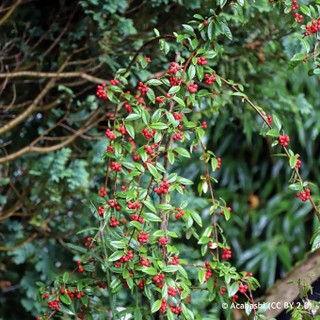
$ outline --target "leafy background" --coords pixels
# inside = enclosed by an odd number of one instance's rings
[[[107,143],[103,133],[108,125],[107,119],[93,125],[88,132],[91,139],[79,137],[63,148],[51,153],[30,153],[1,165],[0,200],[1,209],[0,242],[0,319],[32,319],[43,311],[43,306],[36,302],[36,281],[50,282],[66,270],[72,270],[78,257],[65,246],[67,242],[82,244],[85,238],[76,231],[93,224],[89,211],[79,200],[91,197],[104,182],[105,164],[101,159]],[[309,242],[313,232],[318,226],[310,205],[301,203],[287,187],[290,176],[290,169],[285,158],[274,156],[281,150],[271,148],[271,141],[260,136],[261,121],[238,97],[232,97],[228,88],[224,87],[217,103],[199,108],[191,115],[195,121],[204,117],[208,124],[206,145],[222,159],[222,167],[216,178],[220,181],[215,186],[215,194],[223,197],[232,208],[232,215],[229,223],[219,220],[232,247],[232,262],[242,270],[252,271],[262,284],[260,294],[305,257],[310,247]],[[86,49],[77,53],[66,71],[88,72],[98,78],[110,80],[118,68],[127,66],[136,50],[148,39],[154,35],[153,28],[157,28],[161,34],[171,34],[196,13],[207,16],[210,8],[216,7],[215,1],[191,0],[111,1],[107,0],[57,1],[56,6],[37,0],[20,4],[1,27],[1,72],[25,70],[55,72],[73,50]],[[319,84],[314,77],[308,77],[309,62],[291,70],[289,61],[294,54],[305,50],[298,37],[299,31],[291,26],[292,16],[283,14],[283,8],[275,8],[266,1],[248,2],[242,9],[235,6],[220,14],[232,30],[233,40],[220,37],[215,47],[220,54],[210,62],[215,70],[224,77],[244,84],[246,95],[267,111],[278,115],[291,139],[292,149],[302,156],[302,177],[313,182],[312,192],[319,201],[319,156],[320,105]],[[39,135],[56,123],[68,112],[68,124],[76,131],[84,124],[79,119],[89,117],[94,111],[111,112],[109,103],[99,104],[95,97],[95,83],[78,78],[60,79],[41,101],[39,109],[19,125],[0,137],[0,157],[12,153],[29,144]],[[13,78],[4,88],[0,98],[0,120],[2,125],[25,109],[45,83],[44,79]],[[166,58],[155,44],[145,48],[143,55],[151,57],[147,70],[135,65],[130,85],[132,87],[160,70],[166,70],[180,47],[175,42],[168,42],[171,48]],[[188,198],[194,209],[208,216],[206,199],[198,196],[197,185],[204,168],[199,162],[200,150],[194,151],[191,161],[181,161],[170,169],[195,181],[195,186]],[[201,294],[192,297],[192,308],[202,305],[201,310],[212,320],[220,312],[203,302],[205,297]],[[188,260],[193,261],[202,260],[194,242],[188,249]],[[56,137],[71,134],[65,127],[57,127],[50,135]],[[6,13],[11,1],[1,3],[1,17]],[[182,225],[176,224],[176,231],[179,235],[183,233]],[[120,300],[125,303],[127,296],[124,290],[120,295]],[[45,107],[52,101],[57,101],[54,108]],[[180,252],[185,251],[184,245],[180,244]],[[9,106],[15,97],[14,107]],[[40,142],[44,146],[51,142]]]

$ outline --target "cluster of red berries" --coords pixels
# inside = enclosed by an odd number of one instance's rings
[[[207,62],[204,56],[202,57],[197,60],[197,64],[202,65],[206,65],[207,63]]]
[[[117,267],[121,267],[121,264],[124,262],[126,262],[133,258],[133,254],[131,250],[128,250],[127,255],[123,255],[118,262],[115,263]]]
[[[119,80],[115,79],[114,79],[110,81],[111,85],[118,85],[119,84]]]
[[[52,301],[50,301],[50,299],[47,301],[48,307],[54,309],[58,310],[60,309],[59,302],[60,300],[58,296]],[[53,293],[54,295],[54,292]]]
[[[122,166],[121,164],[117,164],[113,161],[112,160],[110,167],[112,170],[119,172],[122,170]]]
[[[111,145],[108,145],[107,148],[107,152],[110,152],[115,153],[115,151]]]
[[[304,34],[305,36],[309,36],[311,34],[317,33],[319,31],[320,27],[320,20],[315,21],[314,19],[311,24],[312,25],[306,25],[306,30],[307,30]]]
[[[175,309],[173,306],[173,303],[170,303],[169,305],[170,309],[172,312],[172,313],[176,314],[180,314],[182,312],[182,308],[179,306],[178,305]]]
[[[115,140],[116,136],[115,134],[111,132],[109,128],[108,128],[105,133],[107,137],[111,140]]]
[[[105,210],[103,206],[99,206],[98,208],[98,212],[100,216],[103,216],[105,212]]]
[[[121,207],[118,202],[110,199],[108,199],[107,202],[110,206],[111,208],[115,208],[113,207],[117,208],[115,209],[119,211],[121,208]]]
[[[171,62],[170,69],[169,67],[168,73],[173,75],[176,74],[181,67],[174,62]]]
[[[233,295],[232,300],[233,302],[237,302],[236,301],[239,297],[236,293],[235,295]]]
[[[191,82],[187,88],[187,90],[191,93],[196,93],[198,86],[197,84]]]
[[[85,247],[88,247],[90,245],[90,250],[92,247],[93,249],[93,244],[89,245],[91,244],[90,243],[92,239],[90,238],[92,237],[88,237],[86,238]]]
[[[239,287],[239,292],[241,293],[245,293],[247,291],[248,287],[247,285],[240,284]]]
[[[128,105],[128,101],[126,99],[124,102],[124,107],[130,114],[132,111],[132,107],[129,103]]]
[[[207,124],[204,120],[202,123],[203,128],[206,129],[207,128]]]
[[[272,116],[271,115],[267,115],[267,119],[269,124],[271,125],[272,123]]]
[[[221,258],[226,259],[230,259],[231,257],[231,249],[227,248],[223,248],[223,253],[221,257]]]
[[[169,260],[169,265],[178,265],[180,260],[179,261],[178,255],[174,255],[173,259],[175,259],[170,261]]]
[[[106,196],[104,195],[107,195],[107,193],[104,187],[100,187],[100,195],[99,193],[100,197]]]
[[[150,133],[147,128],[143,128],[141,132],[144,134],[145,138],[150,139],[155,135],[157,131],[156,129],[151,131]]]
[[[142,230],[140,230],[140,234],[138,234],[137,238],[138,242],[143,243],[147,243],[150,236],[150,234],[148,233],[144,233],[144,231]]]
[[[163,283],[163,281],[165,277],[165,275],[160,273],[157,273],[157,276],[156,276],[152,278],[153,282],[157,283],[155,284],[160,284],[162,281]]]
[[[204,283],[205,282],[207,282],[210,277],[213,276],[213,273],[210,267],[210,265],[209,261],[206,261],[205,264],[206,268],[207,266],[206,270]]]
[[[139,217],[139,219],[137,214],[133,214],[131,217],[131,221],[137,221],[142,224],[144,223],[144,221],[143,217]]]
[[[295,167],[298,168],[300,168],[302,163],[302,161],[298,159],[298,155],[296,158],[297,158],[297,162]]]
[[[173,115],[176,121],[177,119],[181,124],[183,121],[182,117],[186,114],[182,113],[178,114],[179,113],[174,112]]]
[[[138,264],[138,266],[144,265],[142,266],[150,267],[148,266],[153,263],[152,262],[151,260],[146,260],[146,257],[141,257],[141,263]]]
[[[102,84],[97,86],[97,90],[96,94],[98,97],[104,99],[105,101],[108,97],[107,93],[108,91],[109,90],[105,89],[106,85],[107,84],[103,83]]]
[[[160,183],[158,188],[155,187],[154,190],[153,188],[154,192],[155,192],[160,195],[160,194],[164,194],[168,192],[170,185],[167,181],[167,179],[163,179],[163,183]]]
[[[166,310],[167,306],[167,300],[165,299],[164,298],[161,302],[161,306],[159,310],[160,312],[164,312]]]
[[[181,207],[178,207],[177,210],[178,211],[175,215],[176,220],[177,219],[182,217],[185,213],[184,210],[183,212]]]
[[[145,279],[142,279],[138,285],[138,286],[142,291],[144,289]]]
[[[78,271],[79,273],[83,273],[84,272],[84,268],[81,266],[82,262],[81,260],[78,260],[77,263],[79,267]],[[63,293],[62,290],[63,290],[62,288],[61,293]]]
[[[285,146],[289,145],[288,144],[289,141],[290,143],[290,139],[288,135],[284,134],[283,136],[278,137],[279,144]]]
[[[113,216],[110,218],[110,222],[111,221],[109,225],[112,227],[115,227],[119,225],[120,223],[120,221],[117,221],[115,217]]]
[[[176,296],[178,289],[172,288],[174,287],[169,287],[168,290],[168,296]]]
[[[204,77],[206,78],[205,83],[209,85],[212,85],[216,79],[216,77],[214,76],[209,76],[209,74],[205,74]]]
[[[217,169],[220,169],[221,167],[221,159],[219,156],[217,159]]]
[[[140,203],[132,203],[132,202],[130,199],[128,202],[128,209],[136,210],[140,210],[138,209],[142,206],[141,205]]]
[[[220,294],[223,295],[224,295],[226,289],[223,287],[222,289],[221,287]]]
[[[172,86],[176,86],[180,85],[181,79],[177,77],[170,77],[170,85]]]
[[[145,145],[144,148],[147,152],[148,155],[152,155],[154,153],[155,149],[158,145],[158,143],[154,142],[151,146]]]
[[[146,84],[144,84],[141,82],[140,81],[138,88],[139,91],[141,91],[141,95],[144,96],[149,90]]]
[[[177,141],[178,139],[181,140],[183,139],[183,132],[179,132],[172,137],[174,141]]]
[[[306,201],[310,199],[310,189],[306,189],[304,193],[304,191],[300,191],[302,192],[296,194],[296,197],[301,199],[301,200],[305,202]]]
[[[164,244],[164,246],[168,243],[169,239],[168,237],[163,237],[165,238],[159,238],[158,240],[163,246]]]
[[[119,132],[124,136],[125,135],[128,133],[126,129],[122,124],[120,124],[118,129],[116,130]]]
[[[164,99],[158,96],[157,96],[155,100],[159,103],[163,103],[164,101]]]
[[[98,284],[99,288],[104,289],[107,287],[105,286],[107,285],[103,284],[103,282],[99,282]]]

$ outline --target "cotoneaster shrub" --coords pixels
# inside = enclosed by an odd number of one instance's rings
[[[253,292],[260,284],[250,271],[239,271],[229,262],[232,252],[229,242],[225,237],[219,222],[223,219],[229,220],[233,209],[221,198],[217,199],[214,194],[216,184],[215,171],[223,168],[223,159],[205,146],[207,123],[203,120],[196,122],[190,120],[190,114],[208,107],[218,108],[222,86],[228,86],[234,91],[233,95],[243,100],[259,115],[261,123],[261,134],[273,137],[273,147],[282,148],[292,172],[289,188],[296,191],[296,197],[303,201],[310,201],[318,217],[318,209],[311,196],[310,183],[302,179],[299,172],[301,161],[298,155],[290,149],[290,141],[277,116],[268,114],[248,98],[241,84],[221,77],[209,64],[223,51],[216,41],[217,37],[223,35],[232,40],[232,34],[227,24],[219,16],[225,6],[231,5],[231,1],[218,1],[217,10],[211,10],[207,17],[196,14],[193,20],[183,26],[183,31],[170,35],[162,35],[155,29],[156,37],[144,44],[133,58],[127,69],[120,69],[109,83],[98,85],[96,94],[98,98],[111,102],[115,111],[108,115],[109,127],[105,132],[109,143],[104,155],[107,166],[105,182],[96,195],[82,201],[90,208],[88,212],[96,218],[96,224],[78,232],[85,235],[83,245],[67,244],[81,255],[74,270],[54,280],[51,286],[39,282],[38,300],[46,300],[50,311],[37,319],[48,319],[65,315],[76,316],[81,319],[103,319],[109,316],[117,320],[127,315],[136,319],[202,319],[201,310],[193,311],[191,295],[206,292],[204,297],[211,303],[227,306],[230,312],[232,304],[245,303],[254,304]],[[202,160],[204,171],[197,189],[200,195],[209,194],[208,205],[212,224],[204,226],[200,214],[185,200],[177,204],[175,198],[178,193],[188,198],[188,188],[194,181],[170,171],[170,167],[182,157],[188,158],[194,153]],[[140,53],[146,46],[159,42],[161,51],[166,55],[170,52],[170,41],[177,41],[181,46],[181,52],[174,52],[174,61],[169,61],[169,69],[161,71],[156,77],[140,83],[132,90],[127,89],[132,64],[139,63],[145,69],[152,61]],[[318,74],[317,38],[313,54],[309,54],[310,44],[303,38],[318,33],[319,18],[312,6],[299,8],[312,19],[305,25],[302,37],[307,53],[297,53],[292,60],[293,67],[313,55],[316,66],[311,73]],[[177,248],[180,241],[187,249],[187,241],[196,241],[202,257],[190,263],[188,253]],[[298,24],[302,24],[303,16],[298,13],[299,5],[295,1],[285,4],[285,12],[290,11]],[[264,319],[263,309],[247,307],[244,312],[255,319]],[[118,297],[123,290],[128,295],[123,310],[118,309]],[[318,248],[320,236],[315,234],[312,250]],[[235,5],[241,7],[245,2],[239,1]]]

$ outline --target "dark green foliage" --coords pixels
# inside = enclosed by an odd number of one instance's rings
[[[77,231],[91,225],[93,219],[87,207],[80,203],[91,192],[95,193],[104,183],[105,162],[101,159],[107,144],[101,139],[109,121],[97,118],[113,112],[109,103],[100,104],[94,97],[97,80],[88,80],[79,77],[60,78],[26,120],[1,136],[1,158],[26,146],[68,113],[64,126],[58,126],[48,135],[52,138],[64,137],[83,127],[87,118],[92,118],[92,126],[64,148],[46,154],[29,153],[1,165],[0,212],[9,217],[1,221],[1,247],[16,247],[36,234],[35,238],[20,248],[0,253],[0,281],[10,283],[9,290],[0,292],[0,319],[32,319],[41,312],[41,306],[35,300],[37,288],[35,282],[40,279],[47,285],[56,277],[73,268],[77,258],[65,243],[83,244],[88,233],[77,235]],[[225,234],[230,240],[235,264],[241,269],[253,272],[265,289],[306,254],[313,231],[318,225],[309,206],[294,199],[294,191],[288,190],[285,182],[291,178],[287,159],[270,155],[271,139],[260,137],[261,121],[225,86],[223,92],[211,105],[200,106],[192,116],[193,122],[205,117],[208,124],[208,148],[222,158],[222,168],[217,177],[216,191],[233,208],[229,222],[221,221]],[[162,35],[176,31],[175,27],[187,22],[195,12],[206,16],[213,6],[212,1],[147,1],[142,7],[136,0],[128,7],[127,1],[59,1],[56,7],[44,1],[34,1],[19,6],[1,28],[0,42],[3,49],[6,43],[11,48],[3,52],[2,73],[17,71],[57,72],[71,53],[75,52],[63,72],[85,72],[99,79],[111,80],[119,67],[126,67],[137,49],[154,34],[153,27],[157,28]],[[276,112],[292,141],[292,149],[301,154],[303,177],[315,184],[312,188],[313,195],[319,194],[319,133],[320,129],[319,86],[314,77],[308,77],[309,65],[288,63],[294,55],[305,50],[306,44],[299,42],[297,29],[290,29],[291,17],[282,15],[265,1],[234,7],[221,14],[221,20],[227,22],[232,33],[223,25],[225,37],[219,36],[215,49],[218,54],[212,62],[217,73],[242,84],[246,95],[271,113]],[[16,77],[4,87],[0,99],[1,108],[0,119],[2,125],[25,110],[49,81],[46,77]],[[193,209],[199,212],[207,205],[196,194],[197,183],[204,169],[192,154],[191,160],[183,157],[171,170],[196,182],[194,191],[188,197]],[[143,55],[152,57],[147,71],[135,63],[129,87],[134,87],[139,80],[145,81],[153,72],[167,69],[168,64],[156,45],[144,48]],[[172,61],[177,50],[184,56],[187,51],[173,41],[162,45]],[[202,258],[193,247],[188,249],[189,261],[198,261]],[[205,292],[195,297],[192,306],[200,305],[208,297]],[[36,145],[46,147],[63,140],[42,140]],[[174,230],[180,237],[183,233],[183,224],[177,224]],[[127,299],[125,291],[119,294],[120,304]],[[11,6],[11,1],[5,1],[3,7]],[[45,107],[52,102],[56,103],[52,108]],[[208,219],[203,211],[205,226]],[[203,305],[203,312],[211,306]],[[36,45],[43,36],[43,41]]]

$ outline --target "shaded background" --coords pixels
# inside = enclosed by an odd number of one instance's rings
[[[77,257],[64,246],[66,242],[83,243],[83,236],[76,234],[78,230],[94,223],[80,200],[90,197],[103,185],[106,166],[101,157],[107,145],[104,133],[108,125],[107,115],[113,112],[108,102],[100,103],[95,96],[96,85],[104,80],[110,80],[118,68],[128,66],[131,57],[144,41],[154,36],[153,28],[157,28],[161,34],[171,34],[196,13],[206,16],[216,5],[215,1],[187,0],[112,1],[108,0],[56,1],[55,5],[38,0],[5,1],[0,5],[0,191],[0,320],[32,319],[41,313],[44,307],[36,302],[36,280],[50,283],[55,276],[71,269]],[[222,167],[216,176],[219,181],[214,190],[216,196],[222,196],[233,209],[230,222],[220,221],[232,250],[232,262],[242,270],[252,271],[262,284],[260,295],[298,262],[306,258],[310,239],[317,225],[311,206],[295,199],[295,193],[287,188],[291,172],[286,159],[271,154],[281,152],[279,147],[271,150],[271,140],[260,137],[261,121],[238,97],[232,97],[228,88],[223,86],[222,93],[213,106],[203,106],[192,113],[193,120],[205,119],[208,125],[206,146],[222,158]],[[233,42],[224,37],[218,38],[216,49],[221,45],[222,51],[211,64],[220,75],[243,84],[250,99],[270,113],[276,113],[283,123],[286,133],[290,136],[292,149],[300,155],[302,177],[315,183],[311,189],[315,199],[319,201],[319,164],[320,96],[319,84],[315,77],[308,77],[309,61],[291,70],[289,60],[294,54],[303,50],[296,28],[291,28],[292,17],[271,6],[268,1],[258,1],[238,10],[230,6],[220,17],[228,21],[233,34]],[[152,58],[148,69],[144,71],[135,66],[129,85],[132,89],[140,80],[144,81],[154,73],[167,69],[180,47],[175,42],[168,42],[171,48],[166,58],[156,45],[145,48],[143,55]],[[199,162],[199,151],[193,153],[192,162],[182,161],[171,169],[195,181],[194,191],[190,194],[192,206],[204,216],[208,215],[206,200],[198,197],[196,185],[205,169]],[[211,319],[220,312],[209,305],[203,304],[203,295],[194,295],[192,307],[201,306],[201,310]],[[188,248],[188,259],[196,261],[202,259],[195,244]],[[4,126],[14,119],[21,119],[8,130]],[[182,225],[176,224],[176,232],[183,233]],[[120,292],[120,298],[126,301],[126,292]],[[181,243],[179,248],[181,252],[185,249]]]

